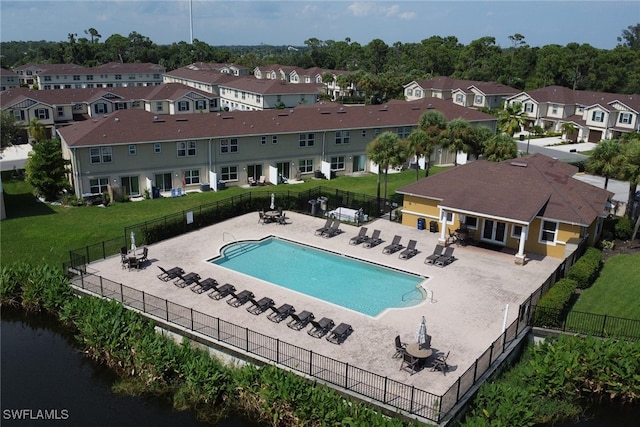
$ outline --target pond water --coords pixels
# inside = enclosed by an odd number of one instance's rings
[[[122,396],[111,392],[111,387],[117,378],[110,370],[87,359],[73,344],[73,338],[62,332],[52,320],[36,316],[25,317],[20,313],[13,313],[3,307],[1,323],[1,422],[2,427],[57,424],[68,426],[140,426],[144,425],[194,427],[214,426],[211,424],[198,422],[192,413],[174,411],[168,401],[159,398]],[[221,422],[215,427],[258,427],[260,426],[238,416]]]

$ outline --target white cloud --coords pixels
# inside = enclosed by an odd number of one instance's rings
[[[416,18],[417,14],[414,12],[403,12],[398,15],[399,17],[400,18],[404,20],[411,20]]]
[[[356,2],[348,6],[347,9],[355,16],[367,16],[375,12],[377,7],[374,3]]]

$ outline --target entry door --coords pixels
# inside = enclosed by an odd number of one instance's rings
[[[286,178],[290,178],[290,162],[280,162],[276,164],[278,175]]]
[[[506,223],[485,219],[484,222],[482,236],[482,240],[501,244],[505,244],[506,240]]]
[[[255,164],[253,165],[248,165],[247,168],[247,178],[254,178],[256,181],[263,175],[262,170],[262,164]]]
[[[159,189],[161,191],[170,191],[173,187],[172,181],[172,177],[171,173],[166,173],[162,174],[156,174],[154,177],[155,183],[155,187]]]
[[[359,155],[357,156],[353,156],[353,161],[352,168],[353,172],[365,171],[365,162],[366,160],[364,155]]]

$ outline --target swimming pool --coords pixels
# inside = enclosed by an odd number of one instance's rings
[[[271,237],[261,241],[241,242],[230,244],[223,249],[222,256],[209,261],[215,264],[320,299],[372,316],[376,316],[386,309],[412,306],[423,300],[422,293],[415,287],[426,278],[416,275],[410,274],[277,238]]]

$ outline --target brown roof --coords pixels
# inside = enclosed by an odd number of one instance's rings
[[[310,132],[321,132],[329,130],[367,129],[416,126],[421,115],[431,106],[444,114],[448,121],[461,116],[470,122],[497,120],[493,116],[477,111],[468,109],[443,100],[433,99],[429,103],[422,101],[390,103],[386,105],[360,106],[347,107],[324,104],[312,107],[279,110],[222,112],[215,114],[163,115],[154,120],[154,115],[143,110],[122,110],[79,123],[74,123],[58,130],[69,146],[83,146],[110,145],[192,139],[196,139]]]
[[[194,69],[187,66],[165,73],[165,75],[204,83],[215,84],[225,83],[239,78],[238,77],[228,73],[223,73],[217,70],[203,69]]]
[[[609,105],[617,101],[640,113],[640,94],[621,94],[601,92],[574,90],[560,86],[548,86],[546,87],[524,92],[537,102],[548,102],[567,105],[581,105],[586,107],[598,104],[605,108],[611,108]]]
[[[606,201],[612,196],[611,192],[596,187],[573,178],[578,168],[552,158],[538,153],[524,157],[501,162],[475,161],[423,179],[399,189],[397,193],[439,200],[439,205],[444,208],[525,223],[530,223],[536,216],[584,226],[590,225],[603,211]]]
[[[211,93],[177,83],[168,83],[154,86],[138,86],[103,88],[70,89],[58,90],[33,90],[26,88],[9,89],[0,93],[0,107],[5,108],[25,99],[32,99],[50,105],[60,105],[90,102],[98,99],[107,94],[113,94],[119,97],[124,101],[135,100],[170,100],[180,98],[188,93],[196,93],[211,99]]]
[[[482,92],[486,94],[507,94],[509,95],[518,93],[518,90],[502,84],[494,82],[487,82],[470,80],[456,79],[448,77],[442,76],[415,82],[424,89],[450,90],[461,89],[468,92],[471,87],[475,87]]]

